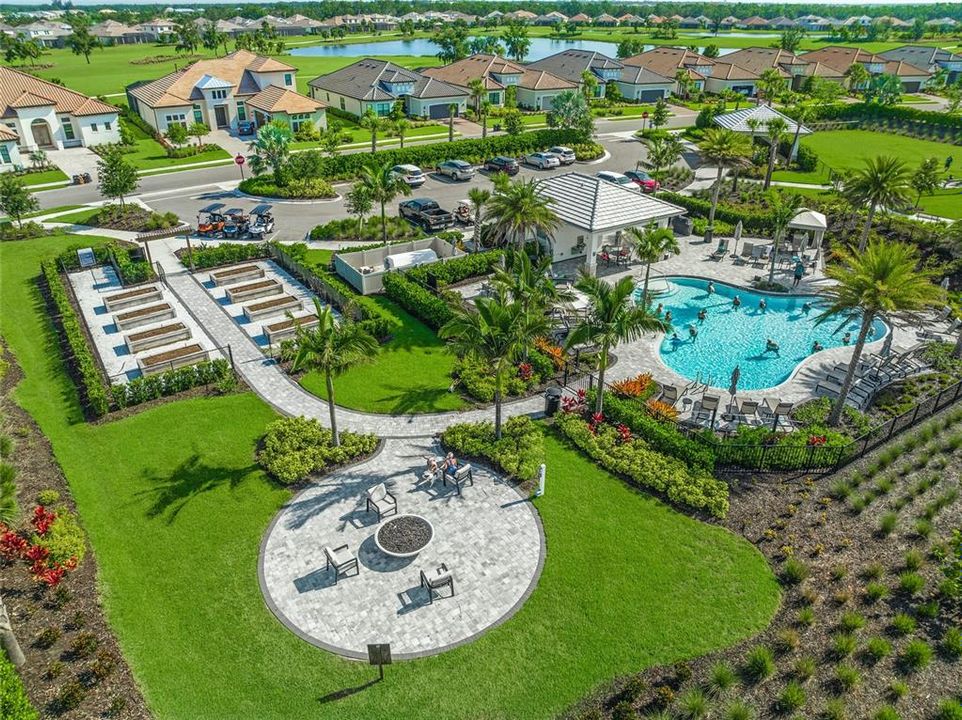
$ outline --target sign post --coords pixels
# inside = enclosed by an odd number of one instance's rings
[[[381,644],[368,644],[369,664],[378,666],[379,670],[379,680],[383,681],[384,677],[383,666],[392,664],[391,647],[390,643],[383,643]]]
[[[234,162],[239,168],[241,173],[242,181],[245,179],[244,166],[246,159],[242,154],[239,154],[234,157]]]
[[[644,132],[645,131],[647,122],[649,118],[649,114],[646,110],[642,114],[643,123],[642,132]]]

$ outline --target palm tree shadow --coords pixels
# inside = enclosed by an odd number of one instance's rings
[[[318,703],[323,704],[343,699],[358,693],[380,682],[380,678],[374,678],[362,684],[357,686],[334,691],[318,698]]]
[[[388,388],[396,393],[389,395],[384,398],[392,402],[390,413],[396,415],[403,415],[421,412],[440,412],[444,410],[438,404],[442,399],[452,394],[448,387],[435,387],[425,384],[419,384],[407,387],[396,386]]]
[[[143,474],[151,487],[137,494],[152,497],[152,503],[147,512],[149,517],[153,518],[165,516],[168,524],[173,523],[179,513],[193,498],[227,485],[232,491],[251,476],[257,473],[258,468],[254,463],[242,468],[226,468],[213,466],[202,460],[200,454],[194,453],[175,468],[171,473],[162,475],[150,470]]]

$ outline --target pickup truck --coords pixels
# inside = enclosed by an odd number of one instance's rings
[[[399,203],[399,214],[404,218],[421,226],[427,231],[442,230],[453,226],[455,221],[453,214],[440,208],[436,201],[424,198],[416,198]]]

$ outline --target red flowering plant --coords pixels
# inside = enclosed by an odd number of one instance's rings
[[[588,423],[588,428],[593,435],[597,434],[599,426],[601,426],[604,422],[604,417],[602,413],[596,413],[598,412],[592,414]]]
[[[531,364],[527,362],[523,362],[518,365],[518,375],[520,379],[526,382],[530,380],[532,376],[533,372],[533,368]]]
[[[632,433],[630,428],[626,425],[620,422],[616,427],[617,432],[618,431],[620,440],[622,444],[626,444],[632,441]]]
[[[55,587],[62,581],[67,572],[74,570],[78,563],[76,558],[72,557],[63,562],[56,561],[51,558],[49,549],[41,544],[32,541],[25,536],[26,530],[19,533],[0,523],[0,557],[9,562],[22,561],[29,564],[31,574],[34,580],[49,587]],[[57,513],[37,505],[29,523],[33,526],[34,538],[47,536],[57,518]]]
[[[56,511],[47,511],[43,505],[37,505],[31,522],[36,530],[37,534],[42,536],[46,534],[57,517]]]
[[[567,395],[562,398],[561,406],[564,413],[580,413],[584,410],[586,399],[586,394],[583,389],[579,389],[575,396]]]
[[[827,444],[828,439],[826,435],[811,435],[808,440],[808,446],[819,447]]]

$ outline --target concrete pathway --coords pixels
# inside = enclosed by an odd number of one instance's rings
[[[97,163],[100,157],[87,147],[77,147],[60,150],[46,150],[47,157],[49,161],[60,168],[69,178],[86,172],[91,174],[94,184],[97,180]]]
[[[231,133],[224,129],[213,129],[208,136],[207,141],[220,146],[233,156],[241,154],[246,156],[248,152],[249,140],[245,140]]]

